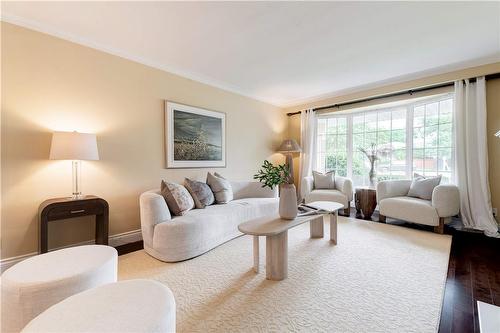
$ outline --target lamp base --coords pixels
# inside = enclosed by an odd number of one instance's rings
[[[80,200],[86,197],[87,196],[80,193],[78,194],[73,194],[71,197],[72,200]]]

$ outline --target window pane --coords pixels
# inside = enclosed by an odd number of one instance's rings
[[[325,153],[326,137],[325,135],[319,135],[317,141],[317,145],[316,149],[317,153]]]
[[[347,154],[344,150],[344,152],[337,152],[336,157],[336,168],[335,170],[337,175],[345,177],[346,175],[347,177]]]
[[[336,144],[336,140],[337,136],[335,135],[327,135],[326,138],[326,153],[328,154],[332,154],[335,150]]]
[[[356,115],[358,116],[353,116],[353,132],[356,133],[360,133],[364,132],[364,115]]]
[[[329,118],[327,124],[327,134],[336,134],[337,131],[336,126],[337,128],[337,122],[336,118]]]
[[[420,127],[424,126],[425,107],[426,106],[419,106],[421,107],[416,107],[414,110],[414,115],[413,126],[416,127]]]
[[[425,132],[423,127],[418,127],[420,128],[414,128],[413,131],[413,147],[416,148],[423,148],[424,146],[424,141],[425,137],[424,132]]]
[[[347,131],[347,119],[345,118],[337,118],[337,131],[338,133],[345,134]]]
[[[440,173],[442,177],[441,179],[441,183],[443,184],[447,184],[452,183],[452,174],[449,172],[444,172]]]
[[[424,166],[424,149],[414,149],[413,152],[413,170],[417,172],[423,172]]]
[[[438,104],[437,102],[435,103],[427,104],[425,107],[425,126],[430,126],[437,125],[439,116],[438,109]]]
[[[377,144],[377,148],[380,149],[390,149],[391,135],[391,131],[382,131],[378,132]]]
[[[405,129],[406,127],[406,109],[400,109],[402,110],[397,110],[393,111],[392,116],[392,129]]]
[[[392,133],[392,140],[391,138],[392,145],[392,149],[400,149],[406,147],[406,130],[402,129],[403,130],[393,130]]]
[[[376,131],[377,129],[377,114],[376,112],[372,112],[370,113],[366,113],[365,116],[365,131]]]
[[[425,149],[425,154],[424,171],[424,175],[433,175],[437,174],[437,149]]]
[[[353,175],[364,175],[367,173],[367,169],[365,167],[365,159],[366,159],[365,155],[358,151],[354,151],[356,152],[353,152],[353,158],[352,165],[353,169],[352,171]]]
[[[453,124],[449,123],[447,124],[443,124],[439,126],[439,146],[442,147],[452,147],[452,140],[453,140],[452,136],[453,134],[452,129],[452,125]]]
[[[452,122],[452,113],[453,103],[452,99],[446,99],[448,100],[441,101],[439,107],[439,122],[442,123],[447,123]]]
[[[327,120],[325,119],[318,119],[318,125],[317,129],[318,133],[316,134],[320,135],[324,135],[326,132],[326,126]]]
[[[345,135],[338,135],[337,138],[337,144],[336,146],[337,150],[342,151],[346,151],[347,149],[347,136]]]
[[[365,132],[364,148],[370,148],[372,144],[377,144],[377,133],[375,132],[367,132],[366,134]]]
[[[353,134],[353,151],[355,151],[359,149],[364,147],[364,135],[362,134]]]
[[[336,158],[334,154],[328,154],[327,156],[326,154],[325,167],[325,172],[329,172],[330,171],[335,170],[336,164]]]
[[[451,172],[452,169],[454,165],[454,162],[452,154],[452,149],[450,148],[446,148],[448,149],[439,149],[438,152],[438,172]]]
[[[321,153],[320,153],[318,154],[317,155],[317,160],[316,167],[317,171],[321,172],[325,172],[325,154]]]
[[[383,112],[379,112],[378,115],[378,127],[377,127],[379,131],[382,130],[390,130],[391,128],[391,112],[389,111],[385,111]]]
[[[431,126],[425,128],[425,148],[432,147],[437,147],[438,143],[438,126]]]
[[[406,149],[397,149],[392,151],[391,158],[391,174],[395,174],[404,175],[406,174]]]

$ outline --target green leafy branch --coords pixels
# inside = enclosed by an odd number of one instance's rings
[[[273,164],[266,160],[265,160],[261,168],[253,177],[254,179],[258,180],[263,184],[262,187],[268,187],[272,189],[276,186],[281,184],[290,183],[291,177],[289,166],[286,164],[274,166]]]

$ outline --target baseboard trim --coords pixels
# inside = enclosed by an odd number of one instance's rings
[[[110,246],[115,247],[126,244],[136,242],[142,240],[142,236],[141,229],[139,229],[130,231],[110,236],[108,240]],[[2,273],[7,269],[15,264],[38,254],[37,252],[30,253],[18,256],[7,258],[0,260],[0,270]],[[69,245],[51,249],[51,251],[69,247],[84,245],[94,244],[93,240],[81,242]]]

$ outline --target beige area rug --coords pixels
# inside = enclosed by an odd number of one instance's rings
[[[261,237],[261,273],[255,274],[252,269],[252,236],[241,236],[199,257],[183,262],[170,264],[159,261],[140,251],[121,256],[119,260],[119,279],[148,278],[156,280],[167,285],[175,295],[177,306],[177,332],[425,332],[436,332],[438,328],[451,243],[451,237],[402,227],[339,217],[338,245],[334,246],[328,241],[329,227],[325,223],[325,239],[309,239],[309,224],[302,225],[289,231],[289,266],[288,279],[278,282],[265,280],[265,240]]]

